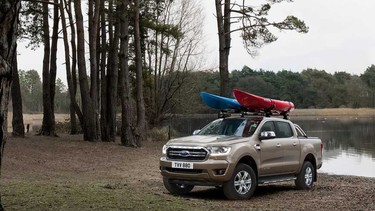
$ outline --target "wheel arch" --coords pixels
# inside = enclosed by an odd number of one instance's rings
[[[313,154],[309,153],[308,156],[307,154],[304,160],[305,161],[303,162],[308,161],[313,165],[314,169],[315,173],[314,171],[314,182],[318,181],[317,180],[317,168],[315,156]]]
[[[247,155],[246,155],[242,157],[241,158],[237,163],[237,165],[241,163],[249,165],[254,171],[257,179],[258,177],[258,170],[256,162],[251,156]]]

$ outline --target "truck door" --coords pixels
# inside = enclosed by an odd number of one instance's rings
[[[270,139],[259,141],[260,161],[259,176],[264,176],[276,174],[281,172],[283,168],[283,152],[282,147],[281,147],[279,138],[272,138],[274,139]],[[268,121],[263,124],[260,130],[259,134],[264,131],[274,131],[276,134],[276,129],[275,125],[273,121]]]
[[[300,160],[300,148],[301,150],[299,139],[295,136],[290,123],[282,121],[275,121],[277,139],[277,141],[278,139],[281,146],[279,147],[283,149],[283,173],[294,173],[298,171],[299,164]]]

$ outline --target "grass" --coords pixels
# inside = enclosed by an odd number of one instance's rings
[[[139,187],[133,187],[123,184],[117,184],[113,185],[96,183],[78,184],[54,184],[41,182],[25,181],[11,182],[5,186],[1,186],[4,206],[6,210],[151,210],[187,210],[186,204],[187,198],[177,197],[169,195],[154,193]],[[205,204],[202,202],[189,203],[188,210],[197,210]]]

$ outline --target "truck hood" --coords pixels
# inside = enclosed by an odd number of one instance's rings
[[[170,145],[195,145],[193,144],[199,145],[203,145],[217,143],[228,144],[230,144],[225,142],[233,142],[231,141],[242,139],[243,137],[230,136],[216,135],[193,135],[191,136],[183,137],[170,140],[167,144]]]

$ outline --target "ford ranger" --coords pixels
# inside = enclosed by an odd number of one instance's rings
[[[160,162],[160,168],[165,188],[171,193],[180,195],[189,193],[195,186],[212,186],[221,187],[227,199],[246,199],[251,197],[258,184],[295,180],[295,184],[298,189],[311,189],[317,178],[317,171],[322,165],[322,152],[323,146],[320,139],[308,137],[300,127],[289,120],[274,117],[252,116],[250,117],[230,117],[217,119],[200,130],[194,131],[194,135],[170,140],[163,147]]]

